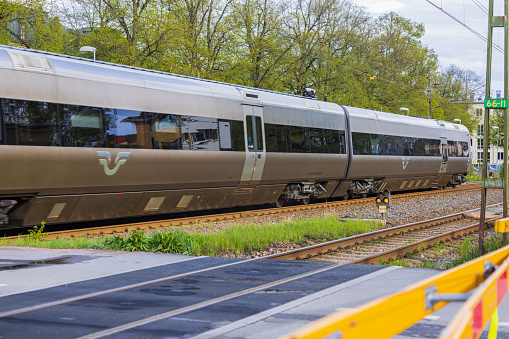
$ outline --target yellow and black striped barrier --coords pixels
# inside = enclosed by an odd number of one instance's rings
[[[283,339],[310,338],[388,338],[398,334],[410,327],[426,316],[434,312],[452,301],[461,301],[465,303],[442,333],[440,338],[478,338],[481,334],[489,319],[492,319],[489,338],[496,338],[498,319],[497,309],[508,290],[507,270],[509,263],[509,245],[503,248],[420,282],[414,284],[393,295],[382,297],[365,304],[354,310],[347,310],[334,313],[289,334]]]

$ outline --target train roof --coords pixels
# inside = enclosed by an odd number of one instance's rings
[[[351,117],[356,117],[366,119],[376,119],[380,121],[411,125],[416,125],[429,128],[440,128],[452,131],[460,131],[468,133],[468,129],[463,125],[435,119],[428,119],[421,117],[408,116],[399,114],[389,113],[353,107],[347,107]]]
[[[330,102],[321,101],[296,95],[210,80],[152,70],[71,56],[47,52],[0,45],[0,68],[20,70],[56,75],[62,77],[101,82],[110,84],[143,88],[169,92],[228,99],[247,103],[277,106],[303,110],[313,110],[331,114],[343,114],[343,110],[340,105]],[[419,118],[352,107],[346,107],[351,116],[377,119],[389,122],[394,122],[438,128],[469,131],[464,126],[448,122]],[[117,107],[128,109],[130,107]]]
[[[302,109],[316,109],[328,113],[342,113],[341,108],[333,103],[325,102],[290,94],[233,84],[152,70],[71,56],[47,52],[0,45],[0,68],[12,69],[44,73],[85,80],[99,81],[114,84],[176,92],[184,92],[191,95],[209,96],[253,103],[274,105]]]

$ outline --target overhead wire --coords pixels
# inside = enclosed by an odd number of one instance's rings
[[[464,27],[478,37],[487,43],[488,41],[486,37],[485,37],[480,33],[474,30],[474,29],[462,22],[454,16],[439,6],[434,3],[430,0],[426,0],[426,1],[439,10]],[[492,44],[493,48],[498,51],[502,53],[504,52],[504,49],[499,46],[495,44]]]
[[[473,3],[478,7],[487,15],[488,15],[488,9],[481,3],[477,0],[472,0]]]

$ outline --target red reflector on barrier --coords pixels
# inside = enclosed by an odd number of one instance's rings
[[[121,197],[125,195],[123,194],[117,194],[117,197]]]
[[[482,298],[476,306],[473,312],[473,326],[472,324],[474,338],[475,338],[479,337],[483,329],[483,314],[482,303],[483,301]]]
[[[507,270],[503,272],[503,273],[499,278],[497,281],[497,301],[499,305],[507,293],[508,282],[507,281]]]

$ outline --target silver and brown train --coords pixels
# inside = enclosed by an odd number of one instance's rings
[[[0,222],[19,225],[66,222],[168,213],[267,203],[282,204],[288,200],[308,203],[310,199],[361,196],[385,190],[395,191],[452,185],[463,183],[471,162],[468,130],[464,126],[448,122],[403,116],[344,106],[314,99],[60,55],[0,46]]]

